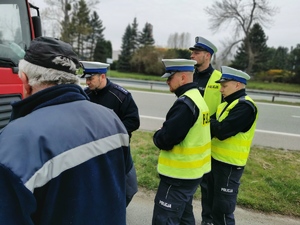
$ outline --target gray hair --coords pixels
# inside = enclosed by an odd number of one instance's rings
[[[22,72],[26,74],[28,78],[29,85],[32,86],[50,85],[71,84],[79,84],[79,77],[71,73],[55,69],[49,68],[47,68],[33,64],[23,59],[22,58],[19,62],[19,76],[21,77]],[[72,67],[76,68],[76,65],[70,60],[69,62],[70,68]]]

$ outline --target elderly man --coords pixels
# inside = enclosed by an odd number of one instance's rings
[[[13,110],[10,123],[2,131],[0,137],[0,224],[45,225],[62,225],[71,224],[75,225],[90,224],[104,225],[111,224],[126,225],[126,217],[125,172],[132,163],[129,150],[129,137],[124,126],[118,117],[110,109],[91,103],[79,84],[79,80],[76,74],[76,66],[80,64],[76,55],[69,44],[50,37],[40,37],[33,40],[26,53],[24,59],[19,61],[19,75],[24,85],[25,93],[25,99],[12,104]],[[102,118],[97,120],[93,118]]]

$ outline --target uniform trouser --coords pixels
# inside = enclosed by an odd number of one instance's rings
[[[192,204],[193,196],[199,185],[201,179],[191,180],[181,180],[177,179],[171,180],[170,177],[168,181],[161,179],[158,188],[155,198],[154,203],[154,208],[153,212],[152,225],[195,225],[195,220],[193,212],[193,208]]]
[[[211,204],[212,201],[211,210],[212,221],[214,225],[235,225],[235,219],[233,214],[235,210],[240,180],[244,170],[244,167],[235,166],[223,163],[216,160],[212,159],[211,179],[208,179],[207,186],[208,190],[213,190],[213,194],[208,197],[213,199],[206,204]]]

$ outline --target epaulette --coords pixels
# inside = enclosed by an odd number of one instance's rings
[[[239,102],[248,104],[250,107],[251,105],[251,107],[253,110],[253,112],[256,112],[257,110],[256,106],[250,101],[246,100],[245,97],[246,96],[243,96],[239,98]]]
[[[185,96],[181,96],[176,100],[184,103],[190,108],[190,109],[192,112],[194,116],[196,112],[195,108],[196,106],[195,104],[189,97]]]
[[[113,87],[118,90],[125,94],[126,95],[129,93],[126,89],[116,84],[114,84]]]

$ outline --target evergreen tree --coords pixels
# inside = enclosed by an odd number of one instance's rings
[[[255,73],[262,71],[266,71],[268,68],[267,69],[268,53],[268,48],[266,43],[268,39],[265,34],[263,29],[259,23],[255,23],[250,31],[249,37],[250,39],[250,47],[254,56],[254,63],[252,72]]]
[[[238,48],[236,54],[234,56],[234,60],[232,61],[230,66],[237,69],[241,70],[245,70],[247,67],[248,63],[248,59],[247,54],[245,48],[245,44],[243,41]]]
[[[112,58],[112,45],[110,41],[107,41],[103,39],[98,39],[97,43],[95,48],[93,57],[95,61],[98,61],[106,63],[107,58]]]
[[[73,47],[74,47],[76,52],[79,56],[79,57],[83,59],[87,59],[88,58],[88,54],[86,48],[86,44],[88,37],[88,36],[91,32],[92,28],[91,29],[89,15],[90,11],[87,6],[85,0],[80,0],[77,6],[77,4],[76,3],[75,12],[72,18],[72,23],[71,25],[73,32],[72,34],[74,39],[74,43]]]
[[[70,21],[71,21],[69,10],[70,12],[72,8],[72,4],[68,1],[70,0],[66,0],[60,4],[62,4],[62,5],[64,16],[63,20],[60,22],[61,26],[61,36],[60,38],[61,40],[71,44],[71,46],[73,42],[72,35],[72,26]],[[74,4],[73,10],[73,14],[76,10],[74,8],[76,7]]]
[[[88,46],[87,47],[89,52],[89,56],[88,59],[91,60],[95,60],[94,57],[96,48],[96,44],[105,43],[103,31],[105,30],[105,27],[103,27],[103,24],[99,17],[99,16],[95,10],[92,14],[90,19],[91,31],[88,36],[87,39]],[[99,57],[101,58],[98,53],[97,52],[97,57]],[[98,46],[97,48],[101,47],[102,46]]]
[[[141,46],[153,46],[155,42],[153,36],[153,27],[150,23],[146,23],[145,26],[139,36],[139,42]]]
[[[273,52],[273,55],[271,55],[271,61],[269,65],[269,69],[278,69],[287,70],[288,68],[288,57],[289,53],[288,52],[288,48],[287,48],[280,46]]]
[[[267,68],[268,68],[267,70],[274,68],[273,65],[274,67],[274,65],[273,59],[275,59],[274,56],[275,54],[277,49],[273,47],[268,47],[268,51],[267,49],[268,55]]]
[[[134,20],[131,26],[131,46],[132,52],[134,52],[138,49],[139,45],[138,38],[138,25],[137,20],[135,17]]]
[[[130,62],[132,55],[132,47],[131,36],[132,38],[131,32],[132,30],[130,25],[128,25],[122,38],[121,54],[120,52],[117,68],[118,71],[128,72],[131,70],[130,66]]]
[[[251,61],[253,66],[252,67],[251,73],[254,73],[262,71],[267,70],[268,66],[267,62],[268,60],[268,48],[266,42],[267,42],[267,38],[260,24],[256,23],[252,27],[248,36],[248,40],[245,39],[239,47],[233,61],[231,66],[236,68],[239,69],[244,70],[249,69],[249,62]]]
[[[300,44],[297,44],[297,46],[291,50],[289,60],[290,67],[290,71],[292,71],[294,75],[293,79],[290,81],[294,83],[300,84]]]

